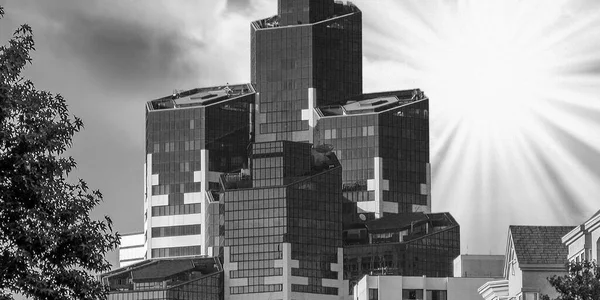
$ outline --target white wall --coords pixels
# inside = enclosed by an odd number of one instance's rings
[[[136,233],[138,234],[121,235],[121,244],[119,248],[119,267],[122,267],[145,260],[144,259],[146,252],[146,247],[145,242],[144,233]]]
[[[120,247],[130,247],[135,246],[144,245],[145,240],[144,237],[144,233],[137,233],[135,234],[122,235],[121,238],[121,242]]]
[[[354,289],[354,299],[367,300],[369,289],[378,289],[378,299],[402,299],[402,289],[422,289],[425,299],[427,290],[447,290],[448,300],[482,300],[478,292],[478,288],[490,280],[490,278],[433,278],[413,276],[364,276],[357,284]]]

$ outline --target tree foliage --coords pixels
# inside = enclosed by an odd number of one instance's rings
[[[555,300],[596,300],[600,299],[600,266],[598,266],[596,262],[585,261],[581,262],[572,262],[567,264],[568,274],[561,276],[556,275],[548,279],[549,283],[555,288],[559,295]],[[541,298],[545,300],[551,299],[546,295]]]
[[[102,220],[90,220],[89,212],[103,200],[100,191],[91,191],[83,180],[71,181],[66,178],[77,165],[73,157],[64,157],[64,153],[72,144],[72,136],[83,128],[82,120],[70,115],[64,98],[45,91],[36,90],[32,82],[23,78],[21,73],[25,66],[32,61],[30,53],[35,50],[32,29],[27,25],[22,25],[14,33],[8,44],[0,47],[0,299],[13,299],[15,292],[34,299],[102,299],[106,297],[106,290],[96,279],[93,274],[110,270],[110,264],[105,258],[105,254],[119,245],[119,235],[112,232],[112,222],[107,216]],[[5,14],[0,6],[0,18]]]

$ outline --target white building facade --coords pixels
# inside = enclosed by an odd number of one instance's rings
[[[362,278],[354,288],[353,300],[375,300],[384,299],[413,300],[480,300],[481,298],[477,290],[481,285],[489,281],[491,278],[476,278],[444,277],[440,278],[428,277],[424,276],[420,277],[406,276],[371,276],[367,275]]]

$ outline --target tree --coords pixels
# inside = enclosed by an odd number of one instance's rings
[[[585,261],[581,262],[572,262],[567,264],[568,274],[561,276],[556,275],[548,279],[549,283],[555,288],[559,295],[560,296],[554,300],[596,300],[600,299],[600,267],[594,262]],[[541,299],[546,300],[550,299],[546,294]]]
[[[112,223],[109,217],[99,220],[91,220],[88,212],[103,200],[100,191],[91,191],[83,180],[73,181],[66,177],[77,166],[73,157],[64,157],[64,153],[72,144],[72,136],[83,128],[82,120],[70,115],[64,97],[35,89],[34,84],[21,76],[21,71],[31,61],[30,52],[35,50],[31,26],[23,25],[16,30],[8,44],[0,47],[0,299],[13,299],[13,293],[19,293],[32,299],[104,299],[107,294],[106,288],[95,279],[94,274],[110,270],[110,263],[104,258],[107,252],[116,248],[119,243],[119,234],[112,232]],[[5,14],[0,6],[0,19]]]

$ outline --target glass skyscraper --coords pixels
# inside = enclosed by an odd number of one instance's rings
[[[358,213],[364,214],[370,219],[374,217],[378,218],[388,214],[430,211],[430,185],[428,100],[419,89],[402,91],[366,94],[351,98],[345,104],[323,106],[316,109],[319,119],[315,132],[315,143],[331,145],[341,162],[343,169],[343,194],[348,201],[356,203]]]
[[[145,235],[147,258],[153,258],[198,255],[219,255],[212,251],[214,246],[222,245],[222,238],[218,237],[219,229],[214,227],[214,215],[219,209],[211,190],[219,190],[219,177],[221,173],[234,171],[247,167],[248,159],[247,147],[252,139],[253,132],[251,124],[253,120],[254,90],[251,85],[233,85],[227,86],[195,89],[183,92],[177,92],[170,96],[147,102],[146,108],[146,149],[145,186],[146,190],[145,205]]]
[[[312,129],[315,125],[314,107],[336,103],[362,93],[362,28],[360,11],[355,5],[318,0],[278,0],[278,15],[251,23],[251,81],[259,94],[257,102],[257,141],[287,140],[312,142]]]
[[[364,213],[379,217],[386,213],[397,213],[430,210],[430,185],[428,100],[420,90],[413,90],[366,94],[362,94],[362,12],[351,3],[316,0],[279,0],[278,5],[278,15],[253,22],[251,26],[251,80],[257,91],[256,112],[256,141],[290,140],[332,145],[343,166],[344,194],[349,201],[358,203],[358,213]]]
[[[452,276],[452,259],[459,254],[459,226],[448,213],[431,214],[429,152],[429,100],[420,89],[362,94],[362,13],[355,5],[331,0],[278,0],[278,14],[251,23],[251,83],[193,89],[150,101],[146,105],[145,216],[143,234],[127,235],[122,251],[123,263],[137,265],[142,259],[167,260],[179,257],[215,256],[223,264],[222,293],[217,296],[226,299],[345,299],[352,284],[364,275],[374,273],[403,275]]]

